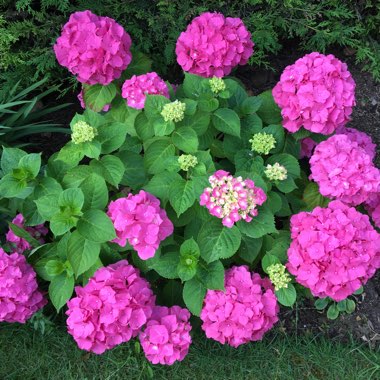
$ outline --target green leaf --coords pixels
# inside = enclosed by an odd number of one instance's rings
[[[186,305],[192,314],[199,316],[202,308],[204,298],[207,290],[205,286],[195,277],[185,283],[183,290],[183,298]]]
[[[81,189],[77,188],[70,188],[65,190],[59,195],[58,200],[58,206],[63,207],[67,207],[71,209],[74,214],[75,214],[82,209],[84,202],[84,195]]]
[[[41,243],[30,235],[27,231],[20,227],[12,223],[9,223],[9,227],[13,232],[15,235],[27,241],[31,246],[35,248],[41,246]]]
[[[147,73],[151,71],[152,61],[147,55],[139,51],[133,50],[132,48],[132,60],[125,71],[124,70],[122,78],[125,80],[130,78],[131,76],[136,75],[141,75]]]
[[[107,182],[116,187],[119,185],[123,177],[125,170],[124,164],[117,156],[107,155],[102,157],[99,161],[97,160],[92,160],[90,163],[91,168],[93,168],[95,172],[104,178]]]
[[[195,131],[192,129],[188,127],[182,127],[180,128],[179,128],[173,133],[172,138],[173,144],[179,149],[186,153],[193,153],[197,152],[199,143],[198,141],[198,137]]]
[[[320,298],[315,301],[314,305],[317,310],[323,310],[328,306],[329,302],[330,301],[328,297],[324,298]]]
[[[88,210],[83,214],[82,218],[78,221],[77,225],[77,229],[80,234],[85,238],[92,241],[100,243],[110,241],[116,238],[115,230],[112,222],[108,216],[103,212],[99,210]]]
[[[116,95],[117,89],[115,83],[111,83],[107,85],[96,84],[90,86],[86,86],[84,93],[84,100],[87,107],[96,112],[100,112],[104,107],[106,105],[111,103],[113,99]]]
[[[17,168],[21,158],[27,155],[27,153],[22,150],[17,148],[12,148],[4,147],[2,148],[1,165],[1,169],[3,173],[3,175],[11,173],[13,169]]]
[[[282,122],[281,110],[274,101],[271,91],[272,90],[268,90],[258,95],[262,99],[262,104],[257,112],[258,116],[262,119],[265,124],[278,124]]]
[[[185,78],[183,84],[183,90],[187,98],[198,99],[199,95],[204,93],[208,93],[212,94],[211,89],[208,82],[208,79],[202,77],[194,74],[192,74],[185,72]]]
[[[67,232],[77,224],[77,218],[74,216],[64,213],[59,213],[53,215],[50,220],[50,228],[53,233],[55,236],[59,236],[64,234]]]
[[[277,257],[280,261],[282,263],[286,263],[288,258],[287,256],[287,252],[289,248],[290,244],[290,232],[288,231],[279,231],[279,235],[276,236],[273,243],[273,247],[269,250],[268,249],[267,254],[273,255]]]
[[[337,302],[337,307],[340,313],[341,312],[345,312],[346,310],[346,305],[347,303],[345,298],[344,300]]]
[[[101,144],[101,154],[107,154],[111,153],[121,147],[125,141],[128,128],[128,124],[123,123],[119,122],[113,122],[113,123],[101,125],[98,129],[98,134],[97,139]]]
[[[152,178],[144,187],[145,190],[150,193],[162,200],[166,200],[169,199],[169,190],[172,183],[182,180],[181,176],[177,173],[173,172],[164,171],[160,173],[153,176]]]
[[[71,142],[68,142],[57,154],[55,161],[63,161],[66,165],[70,167],[74,167],[78,165],[80,161],[84,158],[84,153],[82,149],[82,144],[75,144]]]
[[[51,219],[55,214],[59,213],[60,209],[57,202],[57,195],[55,194],[49,194],[51,195],[46,195],[34,201],[37,207],[38,212],[42,217],[45,220],[51,220]]]
[[[199,247],[196,241],[192,238],[183,242],[180,248],[180,253],[183,257],[184,256],[190,255],[198,258],[200,256],[200,252]]]
[[[135,189],[136,188],[144,184],[146,180],[146,174],[143,159],[141,155],[134,152],[128,151],[124,151],[116,153],[118,157],[124,165],[124,173],[122,178],[120,182],[123,185],[129,186]]]
[[[61,274],[53,278],[49,286],[49,297],[57,311],[58,312],[66,303],[72,295],[74,288],[74,277],[69,277],[65,274]]]
[[[26,170],[30,175],[29,179],[30,178],[34,178],[38,175],[41,165],[41,154],[37,154],[34,153],[23,156],[20,160],[18,166],[18,168]]]
[[[262,260],[261,264],[263,269],[265,273],[268,273],[267,268],[272,265],[276,264],[280,264],[280,260],[275,256],[270,254],[265,254]]]
[[[356,305],[354,301],[350,299],[347,299],[346,302],[346,312],[350,314],[354,312],[356,307]]]
[[[155,136],[161,137],[170,135],[174,130],[175,128],[175,123],[172,121],[165,121],[162,116],[161,116],[151,120],[152,122]]]
[[[282,207],[282,202],[281,198],[279,194],[273,191],[272,191],[267,194],[267,200],[265,204],[270,209],[273,214],[276,214]]]
[[[266,164],[270,164],[272,165],[276,163],[277,162],[281,165],[285,167],[287,170],[288,177],[295,179],[296,178],[300,177],[300,167],[297,159],[293,156],[289,154],[285,153],[280,153],[282,154],[276,154],[270,157],[266,160]]]
[[[39,183],[36,187],[34,191],[34,197],[37,198],[41,197],[45,195],[54,194],[59,195],[62,191],[62,187],[58,181],[53,178],[49,177],[45,177],[41,179]]]
[[[201,253],[202,258],[208,263],[210,263],[216,260],[233,256],[239,248],[241,241],[241,235],[239,229],[235,226],[228,228],[222,225],[221,220],[212,220],[212,221],[205,223],[201,229],[197,239]]]
[[[149,145],[145,152],[144,159],[144,163],[147,169],[149,174],[156,174],[165,170],[166,166],[166,159],[172,156],[174,156],[175,152],[175,148],[173,144],[171,144],[170,140],[166,139],[159,139],[161,140],[156,140]]]
[[[80,188],[83,192],[84,196],[84,203],[83,208],[84,210],[91,209],[101,209],[105,208],[108,203],[108,189],[105,180],[97,174],[93,173],[89,176],[81,183]]]
[[[131,151],[136,153],[140,153],[142,150],[142,145],[140,139],[137,137],[127,137],[123,144],[119,149],[119,151],[126,151],[124,150]],[[108,157],[112,157],[114,156],[110,156]]]
[[[0,181],[0,197],[9,198],[13,198],[18,197],[24,199],[33,192],[33,188],[28,186],[26,181],[17,179],[11,174],[6,174]]]
[[[260,107],[262,103],[262,99],[260,97],[256,96],[254,97],[249,97],[245,99],[242,103],[240,108],[241,112],[248,115],[248,114],[252,114],[257,112]]]
[[[242,242],[241,246],[239,250],[239,255],[242,259],[251,264],[255,261],[259,254],[262,246],[263,241],[263,237],[255,239],[246,236],[242,236]]]
[[[153,120],[157,118],[162,118],[162,117],[161,113],[164,106],[166,104],[170,103],[170,100],[164,96],[160,95],[151,95],[147,94],[144,106],[144,112],[149,120]]]
[[[98,259],[100,251],[100,244],[86,239],[81,235],[80,235],[78,231],[74,231],[70,236],[68,242],[67,253],[67,257],[73,269],[76,276],[77,277],[85,272],[95,264]]]
[[[193,116],[189,117],[185,117],[182,121],[177,124],[178,127],[188,127],[192,129],[196,132],[198,136],[201,136],[205,134],[210,124],[211,117],[209,112],[207,112],[197,111]]]
[[[308,137],[313,133],[303,128],[301,128],[301,129],[294,133],[292,133],[292,137],[296,140],[301,140]]]
[[[223,264],[219,259],[210,263],[205,266],[200,264],[198,267],[197,275],[200,280],[208,289],[219,290],[225,290],[224,286],[225,272]]]
[[[84,142],[80,144],[81,149],[84,155],[88,157],[88,158],[92,158],[99,159],[99,158],[101,151],[101,144],[99,141],[95,140],[94,140],[90,142]]]
[[[297,295],[296,290],[293,284],[289,283],[287,288],[282,288],[278,290],[275,291],[275,294],[278,300],[278,301],[281,305],[289,307],[293,306],[296,301]]]
[[[331,320],[333,320],[337,319],[339,315],[339,311],[337,306],[335,303],[331,305],[330,306],[327,311],[327,318]]]
[[[216,98],[212,97],[210,98],[200,98],[198,101],[198,107],[200,111],[208,112],[212,112],[218,109],[219,105],[219,101]]]
[[[145,114],[146,113],[140,113],[136,118],[135,122],[135,126],[136,132],[139,138],[143,141],[145,141],[149,139],[154,136],[154,130],[152,125],[149,121]]]
[[[182,260],[181,260],[177,268],[178,275],[182,282],[188,281],[192,279],[195,275],[197,271],[197,262],[193,263],[190,265],[186,265],[186,263]],[[190,258],[186,260],[191,260]]]
[[[216,129],[222,132],[233,136],[240,137],[240,120],[238,115],[234,111],[227,108],[219,108],[213,115],[212,120],[214,125]]]
[[[58,260],[48,260],[45,265],[45,270],[51,281],[55,276],[56,276],[60,275],[65,269],[64,263],[62,261]]]
[[[237,223],[239,230],[244,234],[252,238],[259,238],[267,234],[277,232],[276,228],[273,214],[268,209],[264,208],[260,208],[258,211],[258,215],[253,218],[251,222],[248,223],[242,220]]]
[[[170,203],[176,212],[178,217],[188,209],[192,206],[195,201],[195,196],[193,182],[182,179],[176,181],[171,184],[169,191],[169,197]]]
[[[184,98],[186,99],[181,99],[181,102],[185,103],[186,106],[185,111],[185,115],[189,115],[191,116],[195,114],[197,107],[197,101],[193,100],[194,99],[190,99]]]
[[[276,141],[275,148],[274,148],[270,150],[270,154],[278,153],[282,151],[285,141],[285,134],[284,127],[281,125],[270,125],[264,128],[263,128],[262,132],[273,135]]]
[[[179,263],[179,256],[178,252],[171,252],[162,255],[156,260],[155,260],[153,265],[149,266],[152,268],[161,276],[167,279],[174,279],[179,277],[177,271],[177,267]]]
[[[327,207],[330,201],[329,199],[320,194],[318,184],[314,182],[309,182],[311,183],[308,183],[304,190],[303,196],[302,200],[305,202],[307,211],[311,211],[316,207],[320,206],[321,207]]]
[[[73,168],[69,170],[63,178],[62,182],[64,187],[69,188],[76,188],[80,186],[83,181],[87,178],[94,172],[93,168],[87,165],[80,165],[78,166]]]

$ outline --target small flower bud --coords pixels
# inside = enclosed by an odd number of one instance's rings
[[[191,155],[186,155],[183,154],[178,158],[178,162],[182,171],[187,171],[191,168],[195,167],[198,163],[198,159],[195,156]]]
[[[219,78],[215,76],[209,80],[209,84],[212,91],[212,92],[216,94],[225,90],[226,88],[225,82],[224,82],[222,78]]]
[[[252,145],[250,150],[257,152],[258,154],[262,154],[267,155],[276,145],[276,141],[273,135],[263,132],[261,132],[254,135],[253,136],[249,141]]]
[[[73,125],[72,130],[71,138],[74,143],[75,144],[79,144],[84,142],[88,142],[93,140],[97,134],[97,133],[96,129],[90,126],[90,125],[83,121],[79,121]]]
[[[287,179],[287,169],[283,166],[276,162],[274,165],[272,165],[268,164],[264,172],[267,178],[271,181],[281,181]]]
[[[275,287],[276,291],[283,288],[287,288],[289,283],[291,282],[291,278],[289,274],[285,271],[286,267],[284,265],[280,264],[271,264],[267,269],[268,274],[271,281]]]
[[[166,104],[165,104],[161,113],[161,114],[166,122],[171,121],[178,122],[182,120],[183,120],[186,107],[186,104],[176,100],[176,101]]]

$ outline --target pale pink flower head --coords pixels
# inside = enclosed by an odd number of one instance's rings
[[[60,65],[66,67],[69,71],[75,75],[80,82],[92,85],[97,84],[107,85],[115,79],[118,79],[131,61],[132,57],[130,50],[131,44],[131,39],[128,33],[113,19],[107,17],[97,16],[88,10],[73,13],[70,17],[69,21],[63,26],[61,35],[57,40],[54,46],[55,55]]]
[[[130,194],[125,198],[120,198],[114,201],[109,204],[107,213],[114,225],[118,237],[112,241],[124,247],[127,241],[135,249],[142,260],[146,260],[154,256],[158,248],[161,241],[165,239],[173,233],[174,227],[172,223],[167,216],[166,211],[160,208],[160,201],[151,194],[141,190],[137,195]]]
[[[222,170],[218,170],[213,175],[209,177],[209,182],[211,187],[206,188],[200,197],[200,205],[207,207],[211,215],[221,218],[224,226],[230,228],[241,219],[250,222],[258,213],[257,206],[263,204],[267,198],[265,192],[260,188],[255,186],[254,182],[249,179],[243,180],[242,177],[234,177],[228,172]]]
[[[86,91],[82,88],[80,92],[78,93],[77,97],[79,101],[82,108],[85,109],[86,109],[86,105],[84,101],[84,91]],[[101,111],[106,112],[110,109],[110,104],[106,104]]]
[[[247,266],[235,266],[225,272],[225,291],[217,290],[208,290],[204,301],[204,305],[200,317],[203,322],[202,328],[205,332],[207,337],[215,340],[223,344],[230,344],[233,348],[252,341],[261,340],[266,332],[271,329],[278,320],[279,307],[272,284],[268,278],[261,278],[259,274],[255,273],[250,273]]]
[[[314,149],[317,144],[313,139],[306,137],[308,138],[303,138],[301,141],[301,157],[299,158],[310,158]]]
[[[373,160],[376,154],[376,144],[374,144],[371,137],[365,133],[353,128],[348,128],[344,126],[341,126],[337,128],[336,133],[338,134],[342,134],[348,136],[350,140],[356,142],[360,148],[361,147],[371,158],[371,160]]]
[[[140,342],[146,357],[153,364],[171,365],[176,361],[182,361],[188,353],[190,345],[192,341],[190,334],[191,326],[189,321],[190,317],[189,311],[178,306],[174,306],[170,308],[161,306],[155,306],[152,315],[143,331],[139,335]]]
[[[43,225],[39,225],[32,227],[26,227],[24,224],[24,218],[22,214],[18,214],[12,221],[13,224],[23,229],[30,234],[30,235],[41,243],[41,245],[45,243],[43,237],[48,234],[48,229]],[[22,238],[15,235],[13,231],[10,228],[6,235],[6,240],[11,243],[17,253],[22,253],[26,250],[30,250],[32,248],[29,242]]]
[[[122,97],[126,99],[128,106],[137,109],[143,109],[145,104],[146,94],[155,95],[162,95],[169,98],[169,90],[164,80],[162,80],[155,72],[151,72],[138,76],[134,75],[129,79],[125,81],[122,87]]]
[[[99,354],[120,344],[128,341],[132,338],[137,336],[150,317],[155,303],[155,298],[148,282],[140,276],[139,271],[126,261],[122,260],[114,264],[99,269],[84,287],[79,286],[75,288],[76,296],[67,302],[68,309],[66,313],[68,316],[67,320],[68,332],[73,336],[79,347],[81,349]]]
[[[319,186],[320,193],[324,196],[341,200],[346,203],[352,205],[358,205],[366,201],[371,194],[380,191],[380,170],[373,165],[371,157],[366,152],[356,141],[352,141],[348,135],[335,135],[318,144],[310,160],[311,173],[310,178],[317,182]]]
[[[332,55],[324,55],[314,51],[297,60],[293,65],[287,66],[281,76],[280,80],[273,89],[272,93],[275,101],[281,109],[284,128],[293,133],[298,131],[302,127],[310,131],[327,135],[332,134],[338,126],[346,124],[352,112],[352,108],[355,104],[355,83],[346,65]]]
[[[209,78],[214,76],[221,77],[228,75],[235,66],[246,64],[253,52],[254,44],[251,39],[251,35],[240,18],[225,17],[219,13],[214,13],[206,12],[193,19],[185,31],[180,34],[176,44],[176,49],[177,61],[184,71],[188,72]]]
[[[380,266],[380,236],[370,224],[368,216],[360,213],[353,207],[347,205],[340,201],[331,201],[327,208],[316,207],[312,212],[302,212],[291,217],[291,235],[292,241],[288,253],[288,262],[287,267],[290,273],[296,277],[296,281],[310,290],[314,296],[323,298],[329,297],[338,302],[352,294],[368,281]]]
[[[25,323],[35,313],[44,306],[47,302],[42,293],[38,289],[38,284],[36,278],[36,274],[31,265],[28,264],[24,256],[18,253],[13,253],[9,255],[0,248],[0,322],[4,322],[15,323],[13,322]]]
[[[371,194],[370,196],[364,205],[365,208],[368,213],[372,219],[376,227],[380,228],[380,190],[379,192]]]

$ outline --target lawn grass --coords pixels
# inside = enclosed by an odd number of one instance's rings
[[[89,354],[79,350],[72,339],[63,328],[54,327],[52,331],[44,335],[33,330],[29,324],[25,326],[0,324],[0,380],[18,379],[27,380],[37,379],[41,380],[52,379],[62,380],[71,379],[99,379],[104,380],[125,379],[129,380],[150,378],[159,379],[187,379],[198,380],[203,379],[286,380],[313,379],[334,380],[376,380],[380,379],[380,351],[371,351],[365,347],[352,344],[343,345],[320,337],[288,337],[279,333],[266,338],[261,342],[252,343],[235,349],[205,339],[200,334],[196,337],[188,355],[184,361],[171,367],[155,366],[150,369],[142,353],[138,353],[134,343],[124,344],[100,356]]]

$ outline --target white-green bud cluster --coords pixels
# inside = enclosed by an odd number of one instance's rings
[[[209,80],[209,84],[212,91],[212,92],[216,94],[225,90],[226,89],[226,85],[223,79],[215,76]]]
[[[268,164],[264,172],[267,178],[271,181],[281,181],[287,179],[287,169],[283,166],[276,162],[274,165],[272,165]]]
[[[287,288],[289,283],[291,282],[291,278],[289,274],[286,272],[286,268],[284,265],[277,263],[278,264],[273,264],[266,268],[270,279],[275,288],[276,292],[277,291],[283,288]]]
[[[74,144],[79,144],[84,142],[88,142],[93,140],[97,134],[97,130],[93,127],[92,127],[87,123],[83,121],[79,121],[73,125],[72,128],[71,140],[72,140]]]
[[[182,154],[184,155],[179,156],[178,160],[181,170],[186,171],[187,171],[191,168],[195,167],[198,163],[198,158],[192,155],[186,155]]]
[[[252,145],[251,146],[251,150],[256,152],[260,154],[268,155],[271,149],[272,150],[276,145],[276,141],[273,135],[263,132],[261,132],[254,135],[253,136],[249,141]]]
[[[186,104],[181,102],[177,100],[174,100],[176,101],[164,105],[161,114],[166,122],[170,121],[177,122],[181,121],[184,117],[184,113],[186,108]]]

